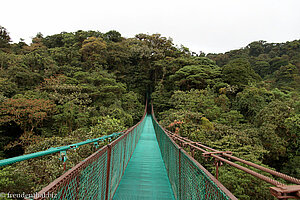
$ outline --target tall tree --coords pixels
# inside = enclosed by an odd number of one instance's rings
[[[17,99],[7,99],[0,104],[0,124],[9,123],[13,122],[20,126],[24,132],[20,139],[21,139],[21,144],[28,145],[30,142],[35,128],[42,124],[42,122],[54,112],[55,108],[55,104],[48,100],[40,99],[29,99],[21,97]]]
[[[224,67],[222,72],[223,76],[223,80],[231,85],[236,85],[242,88],[251,83],[261,80],[261,77],[252,69],[250,64],[248,60],[240,58],[239,59],[235,59],[231,61],[226,65]]]
[[[0,49],[4,50],[10,46],[11,39],[8,32],[7,32],[6,28],[5,28],[0,25]]]

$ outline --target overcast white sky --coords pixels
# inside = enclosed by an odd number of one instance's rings
[[[262,40],[269,42],[285,42],[300,39],[300,0],[146,0],[35,0],[6,0],[1,2],[0,15],[0,25],[4,26],[10,33],[13,42],[18,42],[20,37],[25,39],[27,43],[32,42],[30,38],[40,32],[45,36],[62,32],[63,31],[71,32],[79,30],[97,30],[101,32],[106,32],[110,30],[117,30],[125,37],[133,37],[139,33],[159,33],[166,37],[171,37],[176,45],[184,45],[197,53],[200,51],[215,53],[222,52],[243,47],[253,41]]]

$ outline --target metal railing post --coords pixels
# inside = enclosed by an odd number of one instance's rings
[[[125,142],[124,146],[124,150],[123,161],[123,172],[124,172],[126,165],[125,161],[126,157],[126,148],[128,135],[131,133],[127,134],[124,138],[124,144]]]
[[[219,161],[217,158],[215,162],[216,170],[216,178],[218,181],[219,173]]]
[[[110,174],[111,158],[111,145],[109,144],[106,146],[108,147],[107,152],[107,168],[106,183],[106,187],[105,200],[108,200],[109,196],[108,194],[109,192],[109,186]]]

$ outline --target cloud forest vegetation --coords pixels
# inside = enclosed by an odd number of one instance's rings
[[[172,131],[216,149],[231,151],[236,156],[295,177],[300,179],[300,40],[281,43],[268,43],[264,41],[255,41],[243,48],[219,54],[192,53],[187,47],[174,45],[172,39],[156,34],[138,34],[132,38],[125,38],[118,32],[113,30],[106,33],[95,31],[85,31],[67,32],[46,36],[39,33],[33,38],[31,44],[26,44],[23,39],[12,44],[8,30],[0,25],[0,159],[46,150],[51,147],[66,145],[124,130],[137,123],[142,116],[145,99],[151,95],[156,115],[162,125]],[[64,172],[58,154],[25,161],[1,168],[0,173],[0,192],[21,193],[32,193],[40,190]],[[238,199],[273,199],[267,189],[269,185],[225,164],[220,169],[220,180]],[[71,167],[95,151],[91,145],[68,154],[67,169]],[[195,155],[197,160],[214,174],[213,160],[204,161],[200,154]]]

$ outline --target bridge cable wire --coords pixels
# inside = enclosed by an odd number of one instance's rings
[[[256,177],[276,187],[270,187],[270,193],[274,196],[279,199],[286,199],[291,198],[296,199],[300,199],[300,180],[282,173],[272,170],[256,164],[231,155],[231,152],[227,151],[219,151],[217,150],[202,144],[203,143],[193,141],[187,138],[174,133],[162,127],[167,135],[175,142],[180,146],[184,148],[184,147],[188,145],[192,152],[192,157],[194,154],[193,150],[198,150],[202,152],[202,156],[206,158],[208,157],[212,157],[216,159],[216,177],[218,178],[218,166],[219,160]],[[269,177],[263,175],[248,168],[244,167],[227,159],[231,159],[242,163],[273,175],[283,179],[290,182],[297,184],[298,185],[287,185],[280,182]],[[152,109],[153,111],[153,106]]]

